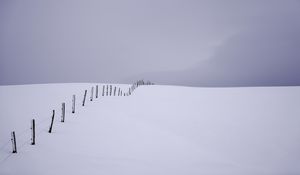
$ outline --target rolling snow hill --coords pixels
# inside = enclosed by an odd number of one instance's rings
[[[211,174],[249,175],[276,174],[300,174],[300,87],[262,87],[240,88],[199,88],[168,86],[141,86],[136,89],[131,96],[102,96],[102,84],[99,84],[99,98],[89,101],[90,93],[89,89],[97,84],[45,84],[41,85],[0,86],[0,175],[46,175],[61,174],[84,175],[88,174],[123,175],[188,175]],[[31,132],[29,123],[32,118],[36,118],[36,145],[30,145]],[[16,131],[18,154],[12,154],[10,131]],[[64,123],[60,122],[62,101],[66,103],[66,118]],[[53,108],[56,112],[53,133],[48,133]],[[72,94],[76,94],[76,114],[71,113]],[[82,107],[81,103],[85,88],[88,92],[86,106]],[[129,85],[116,85],[124,90],[128,90]]]

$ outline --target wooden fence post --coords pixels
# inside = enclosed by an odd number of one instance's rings
[[[72,100],[72,113],[75,113],[75,102],[76,98],[74,94]]]
[[[112,85],[110,85],[110,97],[112,94]]]
[[[12,148],[13,148],[12,153],[17,153],[16,139],[15,135],[15,131],[12,131],[11,134]]]
[[[85,90],[83,101],[82,106],[86,105],[85,104],[86,96],[87,94],[87,90]]]
[[[105,85],[103,85],[102,93],[102,97],[103,95],[104,97]]]
[[[98,85],[96,85],[96,98],[98,98]]]
[[[106,96],[108,96],[108,85],[106,85]]]
[[[93,101],[93,97],[94,87],[92,87],[91,90],[90,101]]]
[[[51,133],[52,132],[53,122],[54,122],[55,110],[53,110],[52,119],[51,120],[51,124],[48,132]]]
[[[116,87],[114,87],[114,97],[116,94]]]
[[[65,103],[62,103],[62,111],[61,122],[64,122],[65,120]]]
[[[31,145],[35,145],[35,119],[32,119],[31,124],[32,137],[31,140]]]

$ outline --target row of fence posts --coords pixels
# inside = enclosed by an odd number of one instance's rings
[[[111,85],[103,85],[102,94],[102,96],[128,96],[128,93],[123,92],[121,89],[122,88],[117,88],[115,85],[114,87]],[[106,92],[105,94],[105,90],[106,88]]]
[[[130,87],[127,93],[123,92],[121,88],[117,88],[116,86],[108,85],[103,85],[102,92],[102,96],[113,96],[128,96],[132,94],[136,88],[142,85],[155,85],[149,81],[145,82],[143,80],[139,80],[130,86]],[[35,145],[36,143],[36,134],[35,129],[36,131],[35,119],[31,119],[31,145]],[[17,148],[16,135],[15,131],[12,131],[11,133],[12,149],[12,153],[17,153]],[[65,122],[66,110],[66,105],[63,101],[61,111],[62,109],[61,122]],[[49,128],[48,133],[52,133],[55,115],[55,110],[52,110],[51,122]],[[75,113],[75,109],[76,95],[72,95],[72,111],[73,115]],[[94,93],[94,87],[91,87],[90,97],[90,101],[93,101]],[[84,93],[83,101],[82,102],[82,106],[85,106],[86,98],[87,94],[87,90],[85,90]],[[99,96],[98,94],[99,90],[98,85],[96,85],[96,89],[95,96],[97,99]],[[106,88],[106,92],[105,94],[105,90]]]
[[[131,95],[137,87],[144,85],[154,85],[154,83],[149,82],[151,81],[144,82],[144,80],[140,80],[131,85],[128,91],[128,94],[126,95]]]

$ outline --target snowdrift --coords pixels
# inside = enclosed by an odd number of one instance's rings
[[[167,86],[139,86],[131,96],[102,96],[102,84],[99,84],[99,98],[89,101],[88,97],[85,107],[81,106],[84,90],[88,90],[97,84],[46,84],[42,85],[0,86],[0,174],[13,175],[18,174],[27,175],[70,174],[77,175],[94,174],[117,175],[154,175],[228,174],[300,174],[300,87],[214,88],[198,88]],[[32,118],[36,119],[36,145],[30,145],[31,132],[29,123]],[[16,132],[18,154],[12,154],[10,136],[11,130]],[[60,110],[62,101],[66,103],[66,116],[64,124],[60,120]],[[52,134],[48,133],[53,108],[56,112]],[[76,94],[76,114],[71,113],[72,94]],[[127,91],[130,85],[115,85]]]

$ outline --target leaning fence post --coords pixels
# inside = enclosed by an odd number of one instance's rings
[[[12,148],[13,149],[12,153],[17,153],[16,139],[15,135],[15,131],[12,131],[11,134]]]
[[[61,122],[64,122],[65,120],[65,103],[62,103],[62,111]]]
[[[87,94],[87,90],[85,90],[84,97],[82,105],[83,107],[85,105],[86,95]]]
[[[114,87],[114,97],[116,94],[116,87]]]
[[[72,113],[75,113],[75,97],[76,99],[75,95],[73,95],[72,102]]]
[[[35,145],[35,119],[32,119],[31,124],[32,137],[31,140],[31,145]]]
[[[92,87],[91,90],[90,101],[93,101],[93,97],[94,87]]]
[[[54,122],[55,110],[53,110],[52,119],[51,120],[51,124],[48,132],[51,133],[52,132],[53,122]]]
[[[96,98],[98,98],[98,85],[96,85]]]

